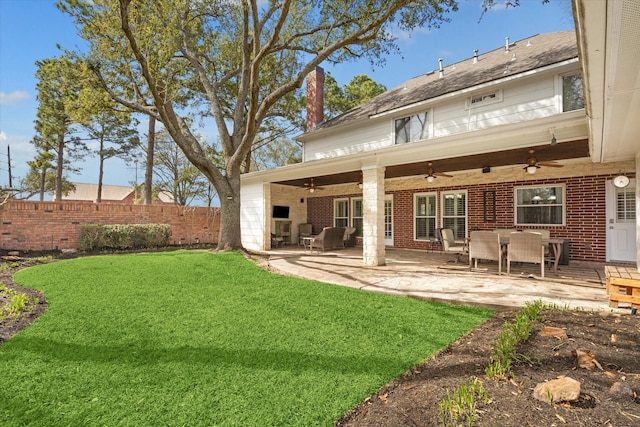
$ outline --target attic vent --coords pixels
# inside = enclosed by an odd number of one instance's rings
[[[474,95],[468,98],[466,102],[466,109],[497,103],[502,101],[502,90],[498,90],[491,93],[487,93]]]

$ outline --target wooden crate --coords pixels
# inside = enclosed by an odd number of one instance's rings
[[[620,307],[620,303],[629,304],[631,307],[640,308],[640,274],[635,267],[605,266],[606,284],[607,292],[609,296],[609,306],[614,307]]]

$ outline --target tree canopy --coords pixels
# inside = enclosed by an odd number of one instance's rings
[[[360,0],[310,1],[206,0],[67,0],[60,3],[60,8],[75,17],[82,37],[89,41],[90,51],[84,56],[114,100],[131,109],[154,117],[161,123],[187,157],[207,178],[217,190],[221,203],[221,228],[218,249],[236,249],[241,247],[240,224],[240,172],[256,137],[265,123],[291,114],[290,105],[308,73],[325,61],[337,63],[354,58],[368,58],[374,63],[382,62],[383,55],[397,48],[394,33],[422,27],[437,26],[457,5],[455,0]],[[224,161],[222,165],[208,157],[193,127],[200,123],[205,127],[215,125]]]

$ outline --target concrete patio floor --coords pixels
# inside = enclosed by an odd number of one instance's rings
[[[466,305],[477,305],[501,310],[522,307],[528,302],[539,300],[564,308],[607,311],[629,311],[628,308],[610,308],[605,285],[604,264],[572,261],[566,266],[560,265],[557,272],[546,268],[544,278],[540,278],[540,267],[532,264],[512,265],[511,275],[498,275],[497,263],[487,261],[478,265],[478,269],[469,270],[468,261],[465,256],[460,263],[455,263],[455,258],[450,254],[412,250],[386,249],[386,266],[367,267],[362,263],[362,248],[358,247],[324,252],[310,252],[294,245],[280,248],[264,253],[271,268],[281,273],[370,291]]]

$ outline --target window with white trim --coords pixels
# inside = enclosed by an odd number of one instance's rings
[[[356,228],[355,236],[362,237],[363,233],[363,198],[353,198],[352,201],[352,227]]]
[[[417,141],[429,138],[429,115],[427,111],[394,120],[395,130],[395,144],[400,144]]]
[[[450,192],[442,192],[441,196],[442,216],[442,228],[448,228],[453,230],[453,233],[456,240],[464,240],[467,236],[467,191],[452,191]]]
[[[414,196],[414,236],[415,240],[436,240],[436,220],[437,208],[436,204],[437,198],[436,193],[416,193]]]
[[[516,216],[515,221],[516,225],[564,225],[565,221],[565,189],[564,185],[556,185],[554,186],[539,186],[517,187],[514,189],[515,195],[515,208]]]
[[[349,200],[347,199],[334,199],[334,227],[347,227],[349,222],[349,208],[348,210]]]
[[[584,107],[584,100],[582,79],[579,73],[572,75],[568,75],[562,76],[562,111],[566,112],[585,108]]]

